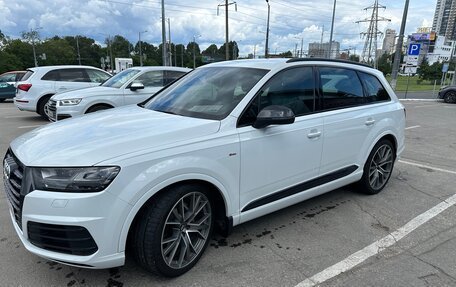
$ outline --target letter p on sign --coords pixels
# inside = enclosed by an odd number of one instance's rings
[[[420,53],[420,48],[421,44],[410,44],[409,47],[408,51],[408,55],[413,56],[418,56]]]

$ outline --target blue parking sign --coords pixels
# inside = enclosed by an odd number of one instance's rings
[[[410,44],[408,49],[408,53],[406,54],[413,56],[418,56],[420,53],[420,48],[421,44]]]

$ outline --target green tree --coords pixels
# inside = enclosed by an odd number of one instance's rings
[[[134,50],[134,48],[132,44],[125,38],[119,35],[117,35],[110,39],[110,45],[112,50],[112,54],[113,58],[129,58],[130,56],[130,52]],[[108,44],[108,41],[106,41],[106,44]]]
[[[22,70],[24,69],[22,63],[18,57],[16,55],[0,50],[0,74],[1,74],[8,71],[17,70]]]
[[[79,43],[79,51],[82,65],[88,65],[98,67],[100,67],[100,58],[106,55],[102,53],[101,45],[96,44],[94,39],[83,36],[77,35],[79,36],[67,36],[63,38],[73,49],[75,51],[76,57],[75,59],[68,59],[70,64],[78,64],[77,47]]]
[[[392,69],[391,60],[391,55],[386,54],[381,55],[377,62],[377,67],[384,75],[391,73]]]
[[[350,61],[359,62],[360,60],[360,56],[355,54],[351,54],[353,55],[350,55],[349,59]]]
[[[431,65],[430,66],[427,60],[428,59],[424,59],[420,65],[420,67],[418,71],[420,80],[425,80],[429,81],[440,80],[442,76],[442,69],[443,63],[436,62]]]
[[[19,39],[17,39],[8,41],[6,45],[4,46],[2,50],[7,53],[15,56],[18,60],[17,65],[18,65],[16,69],[20,69],[20,70],[32,67],[34,67],[34,61],[33,54],[32,45]]]
[[[56,65],[73,64],[76,58],[76,48],[71,46],[68,42],[58,36],[54,36],[54,37],[46,40],[36,46],[37,56],[40,60],[39,61],[40,65]],[[45,54],[45,60],[41,55]]]

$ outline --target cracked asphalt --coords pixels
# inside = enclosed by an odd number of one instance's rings
[[[4,193],[0,192],[0,270],[0,286],[288,286],[292,287],[398,229],[412,219],[438,204],[456,193],[456,175],[421,166],[412,165],[404,162],[409,162],[456,172],[456,106],[437,102],[406,101],[407,117],[407,127],[414,127],[406,131],[406,149],[401,162],[396,163],[394,172],[386,189],[378,195],[368,196],[357,193],[349,186],[295,205],[236,227],[232,235],[226,239],[216,235],[199,263],[188,273],[178,278],[172,279],[159,278],[144,271],[133,261],[128,259],[125,266],[106,270],[90,270],[66,266],[40,258],[26,251],[13,230]],[[450,207],[390,247],[381,249],[377,255],[369,258],[361,264],[321,284],[321,286],[456,286],[456,228],[455,207]],[[34,114],[16,110],[11,102],[0,103],[0,154],[5,153],[11,140],[36,126],[47,123]]]

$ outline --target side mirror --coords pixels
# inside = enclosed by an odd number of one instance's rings
[[[279,125],[292,124],[295,120],[295,116],[293,112],[290,108],[283,106],[276,105],[272,105],[266,107],[260,111],[253,125],[254,128],[259,129],[266,127],[270,125]]]
[[[144,89],[145,88],[143,84],[140,82],[133,82],[130,86],[130,90],[135,91],[140,89]]]

